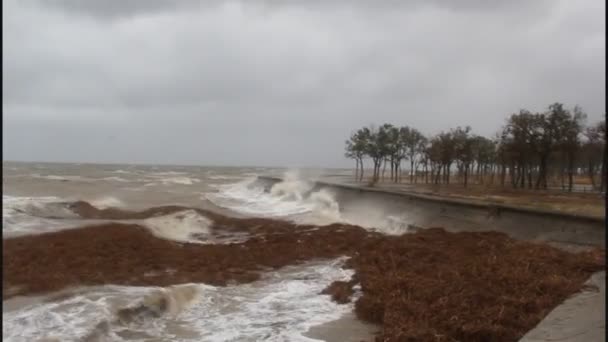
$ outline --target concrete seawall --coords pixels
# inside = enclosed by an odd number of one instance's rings
[[[450,231],[478,231],[491,230],[504,232],[515,238],[536,241],[548,242],[566,250],[575,250],[595,246],[605,248],[605,218],[574,215],[564,213],[502,205],[489,204],[479,201],[470,201],[379,189],[368,188],[322,182],[315,182],[312,191],[324,189],[333,193],[340,205],[340,211],[347,217],[363,217],[375,213],[382,215],[405,215],[410,224],[426,227],[442,227]],[[519,342],[537,342],[560,341],[577,342],[600,341],[605,334],[605,272],[598,272],[588,280],[588,284],[593,288],[585,288],[558,306],[533,329],[522,338]],[[259,177],[257,181],[268,189],[282,179],[273,177]]]
[[[605,218],[570,214],[551,211],[485,203],[481,201],[455,199],[379,189],[329,183],[319,181],[314,183],[313,191],[324,189],[333,193],[340,205],[341,212],[347,217],[354,216],[363,211],[375,212],[384,215],[405,215],[409,224],[425,227],[441,227],[451,231],[478,231],[491,230],[504,232],[515,238],[528,240],[549,242],[567,247],[586,246],[596,246],[605,247]],[[283,179],[272,177],[258,177],[258,182],[268,188]]]

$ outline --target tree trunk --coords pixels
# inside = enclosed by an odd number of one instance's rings
[[[467,185],[468,171],[469,167],[470,166],[466,165],[464,167],[464,186],[466,189]]]
[[[383,158],[382,163],[382,175],[381,180],[383,181],[385,180],[386,164],[386,160],[387,159]]]
[[[379,172],[378,174],[380,161],[378,159],[374,159],[373,162],[374,166],[372,180],[373,182],[377,182],[378,180]]]
[[[601,178],[600,191],[605,192],[606,192],[607,180],[608,164],[608,160],[606,157],[606,148],[604,144],[603,153],[602,163],[601,170]]]
[[[560,168],[560,174],[561,188],[563,192],[565,189],[565,184],[564,169],[563,163],[561,163]]]
[[[590,159],[588,163],[588,175],[590,179],[591,184],[593,189],[597,189],[597,185],[596,184],[594,174],[595,176],[595,166],[593,162],[590,157]]]
[[[359,159],[359,164],[361,168],[361,170],[359,176],[360,177],[359,179],[360,183],[363,179],[364,170],[363,161],[362,159]]]
[[[399,179],[400,167],[401,161],[399,160],[398,159],[395,163],[395,183],[399,183]]]
[[[568,153],[567,160],[568,165],[567,165],[568,185],[568,192],[572,192],[573,188],[573,183],[574,163],[574,157],[572,153]]]
[[[413,166],[414,162],[413,158],[410,158],[410,184],[413,184]]]
[[[443,166],[440,165],[436,166],[437,172],[438,173],[434,176],[435,180],[434,179],[435,184],[439,184],[440,179],[441,175],[441,171],[442,167]]]
[[[546,189],[547,187],[546,180],[547,176],[547,156],[542,155],[540,159],[539,167],[539,171],[536,183],[536,189],[540,189],[541,185]]]

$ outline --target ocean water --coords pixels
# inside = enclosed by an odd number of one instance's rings
[[[33,300],[27,305],[18,305],[3,314],[3,340],[14,341],[314,341],[304,333],[311,327],[335,320],[352,310],[352,306],[335,304],[328,296],[318,294],[321,290],[335,280],[348,280],[353,275],[341,268],[344,258],[290,267],[268,273],[260,280],[250,284],[216,287],[203,284],[186,284],[167,288],[108,286],[78,289],[72,295],[43,300]],[[88,220],[84,221],[69,210],[66,204],[80,199],[100,208],[114,207],[137,210],[163,205],[175,205],[207,209],[229,215],[274,217],[315,224],[324,224],[348,221],[332,193],[325,190],[313,191],[311,180],[292,170],[265,168],[230,168],[179,166],[89,165],[3,162],[3,238],[74,228],[98,221]],[[211,240],[208,233],[212,221],[195,211],[186,209],[177,213],[138,221],[159,238],[200,243],[220,243],[239,241],[247,236],[235,236],[225,241]],[[156,314],[144,303],[160,296],[171,302],[169,313]],[[286,181],[277,184],[268,191],[254,181],[258,175],[282,176]],[[142,308],[134,318],[125,322],[117,312],[138,306]],[[328,173],[349,175],[350,170],[309,170],[307,175]]]

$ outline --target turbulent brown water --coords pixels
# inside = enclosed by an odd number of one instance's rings
[[[153,319],[139,319],[120,329],[107,329],[117,318],[117,310],[141,305],[142,299],[166,289],[147,287],[106,286],[79,290],[76,295],[41,303],[34,301],[32,305],[12,305],[14,310],[6,312],[3,318],[3,340],[14,341],[56,340],[63,341],[123,340],[186,341],[269,340],[311,341],[303,335],[310,327],[338,319],[344,314],[352,311],[352,306],[333,303],[328,296],[319,296],[319,292],[335,280],[349,280],[350,272],[341,269],[342,259],[288,268],[268,275],[253,284],[224,287],[196,284],[191,285],[206,294],[188,301],[188,307],[174,306],[177,318],[164,316]],[[255,177],[260,174],[283,176],[288,170],[265,168],[232,168],[177,166],[92,165],[3,162],[3,238],[56,231],[109,221],[101,219],[82,219],[67,205],[76,201],[86,201],[99,208],[118,208],[126,210],[139,210],[162,205],[170,205],[205,209],[231,216],[254,216],[275,217],[314,223],[329,223],[341,220],[339,206],[328,193],[308,193],[308,184],[292,173],[287,173],[289,180],[272,191],[255,184]],[[134,222],[143,225],[158,237],[182,242],[209,243],[229,243],[246,239],[237,233],[210,237],[209,232],[209,219],[192,210],[183,210],[171,214],[145,218]],[[308,170],[308,174],[328,173],[322,170]],[[348,170],[331,170],[335,173],[349,174]],[[141,317],[154,314],[140,310]]]
[[[3,224],[3,340],[16,341],[314,341],[315,333],[346,319],[354,310],[361,319],[383,326],[378,339],[425,341],[444,335],[447,339],[474,341],[515,341],[541,320],[554,306],[578,290],[591,273],[603,268],[603,251],[572,254],[544,245],[518,241],[498,232],[471,232],[449,233],[442,229],[424,229],[408,235],[408,216],[389,216],[368,201],[342,208],[330,190],[315,188],[307,178],[322,176],[328,170],[307,170],[308,174],[269,169],[39,164],[4,163]],[[349,332],[357,321],[350,318],[350,323],[327,335],[331,341],[370,338],[364,331],[355,336]],[[283,176],[283,181],[268,187],[255,179],[258,173]],[[349,171],[330,171],[344,178]]]

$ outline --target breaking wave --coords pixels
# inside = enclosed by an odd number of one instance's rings
[[[200,180],[196,178],[186,177],[179,177],[175,176],[177,177],[152,177],[158,180],[156,181],[149,182],[144,185],[145,186],[168,185],[192,185],[198,183],[200,183]]]
[[[65,203],[59,198],[50,196],[40,197],[22,197],[3,195],[3,216],[2,235],[13,236],[25,234],[40,233],[74,225],[74,221],[67,221],[71,219],[75,220],[79,217],[66,207]]]
[[[357,225],[367,229],[391,235],[399,235],[413,231],[411,224],[414,220],[411,212],[388,212],[382,206],[370,201],[354,198],[350,199],[348,203],[339,203],[334,192],[328,188],[316,187],[313,181],[304,180],[295,172],[288,172],[283,177],[283,181],[276,183],[269,188],[257,181],[257,177],[252,177],[237,183],[217,186],[217,193],[208,193],[203,197],[218,206],[226,208],[248,215],[281,218],[286,218],[299,223],[322,225],[334,223],[344,223]]]
[[[171,177],[167,178],[164,178],[160,180],[162,184],[166,185],[169,184],[173,184],[190,185],[201,182],[200,181],[200,180],[196,178],[182,177]]]
[[[114,197],[106,196],[104,197],[100,197],[89,201],[90,204],[100,209],[113,208],[120,208],[125,206],[125,204],[119,199]]]
[[[335,281],[346,281],[352,277],[353,271],[342,269],[344,257],[336,260],[289,267],[266,275],[263,279],[250,284],[220,287],[198,284],[185,284],[165,288],[147,287],[103,286],[77,291],[71,296],[64,296],[3,313],[3,340],[12,342],[31,341],[117,341],[140,340],[169,341],[311,341],[304,335],[310,327],[338,319],[353,310],[353,304],[337,304],[327,295],[318,295],[326,286]]]
[[[225,175],[211,175],[207,176],[208,179],[217,180],[240,180],[244,177],[241,176]],[[246,176],[251,176],[251,174],[243,174]]]
[[[113,197],[103,197],[89,202],[81,201],[69,201],[55,197],[18,197],[3,195],[3,236],[8,237],[31,234],[36,234],[80,227],[93,224],[110,222],[139,224],[146,228],[154,235],[159,238],[186,243],[217,244],[234,243],[243,242],[251,236],[243,232],[226,232],[219,228],[212,228],[214,222],[196,210],[187,208],[170,214],[150,217],[143,219],[131,219],[127,216],[123,217],[117,216],[98,218],[91,218],[78,215],[78,211],[74,209],[74,205],[87,207],[93,210],[101,210],[109,208],[124,208],[123,202]]]
[[[69,181],[76,182],[74,181],[86,182],[93,181],[92,179],[85,177],[73,175],[65,175],[61,176],[55,175],[47,175],[33,174],[28,177],[50,180],[66,182]]]
[[[120,177],[114,176],[110,177],[106,177],[101,179],[105,181],[116,182],[129,182],[129,180]]]
[[[286,174],[283,181],[272,186],[268,191],[261,185],[256,182],[256,178],[250,178],[234,184],[219,186],[217,193],[210,193],[205,195],[206,199],[221,207],[231,209],[244,214],[257,216],[302,218],[317,224],[324,223],[341,222],[340,207],[332,192],[326,189],[314,190],[314,183],[300,179],[297,173],[290,172]]]
[[[213,221],[193,210],[185,210],[173,214],[145,219],[143,223],[155,236],[166,239],[182,242],[199,242],[207,240],[211,233],[210,227]]]
[[[156,176],[169,176],[182,175],[187,174],[187,172],[179,171],[166,171],[162,172],[153,172],[149,173],[149,175]]]

